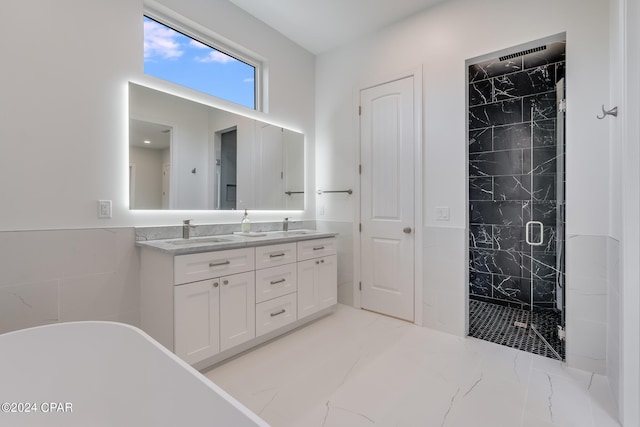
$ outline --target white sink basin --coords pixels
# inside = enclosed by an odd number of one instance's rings
[[[249,237],[260,237],[265,236],[268,234],[265,232],[234,232],[233,234],[238,236]]]
[[[174,245],[179,245],[200,244],[215,243],[228,242],[231,240],[226,238],[210,237],[212,238],[196,238],[184,239],[168,241],[166,243]]]
[[[290,231],[281,231],[276,233],[278,233],[286,236],[287,235],[296,235],[315,234],[316,232],[317,231],[309,230],[292,230]]]

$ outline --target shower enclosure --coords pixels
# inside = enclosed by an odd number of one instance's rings
[[[565,62],[565,41],[553,40],[526,50],[514,49],[512,54],[469,64],[468,70],[469,246],[470,335],[476,336],[560,359],[564,359],[565,206],[564,78]]]

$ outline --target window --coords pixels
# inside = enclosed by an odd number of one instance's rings
[[[252,109],[257,109],[257,89],[256,80],[259,69],[258,64],[252,65],[250,61],[238,59],[240,55],[232,55],[212,47],[211,43],[207,43],[189,36],[154,19],[144,16],[144,73],[236,103]]]

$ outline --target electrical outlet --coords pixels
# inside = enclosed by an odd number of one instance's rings
[[[436,207],[436,220],[441,221],[449,221],[450,217],[450,211],[449,207]]]
[[[112,216],[112,201],[110,200],[98,200],[98,218],[111,218]]]

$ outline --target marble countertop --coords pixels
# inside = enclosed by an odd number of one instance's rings
[[[293,242],[323,238],[335,237],[338,233],[330,232],[320,232],[313,230],[292,230],[287,232],[280,231],[256,232],[246,234],[242,233],[193,237],[189,239],[165,239],[141,241],[136,241],[136,246],[156,250],[175,255],[180,255],[223,250],[251,247]]]

